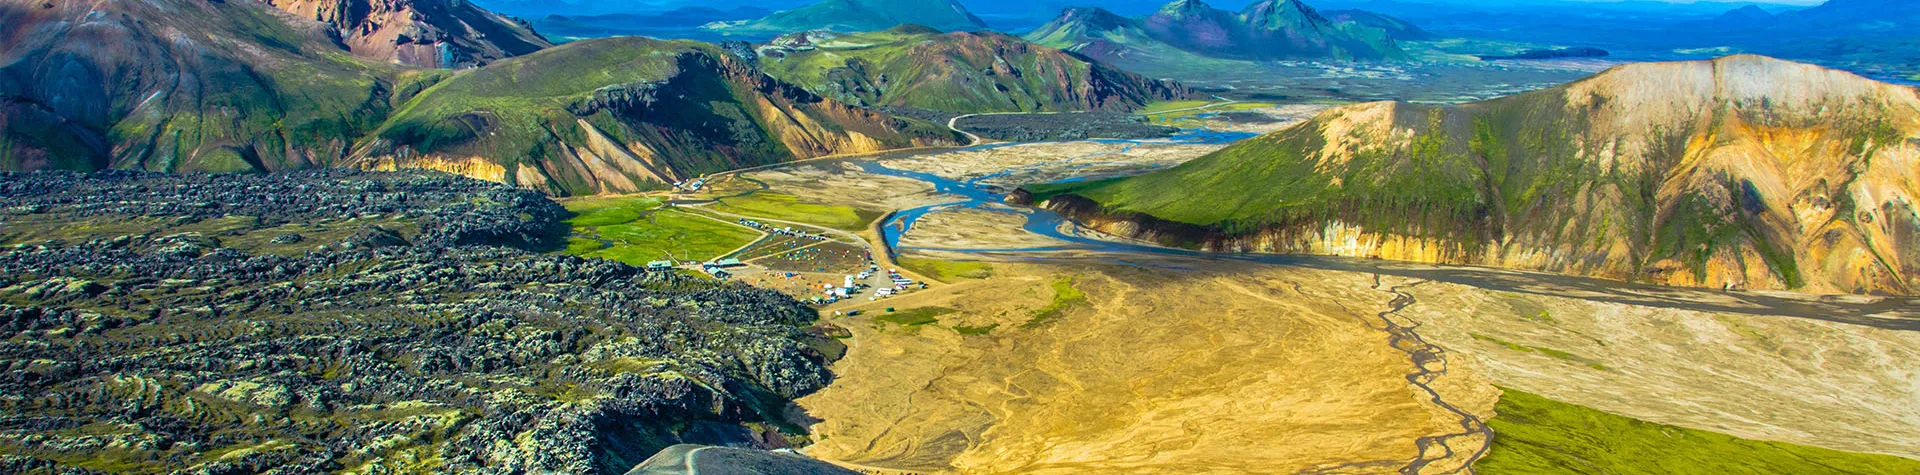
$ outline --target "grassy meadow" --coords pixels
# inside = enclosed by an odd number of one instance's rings
[[[760,239],[760,233],[715,219],[676,209],[662,209],[657,199],[645,197],[580,198],[566,202],[565,206],[577,215],[568,221],[573,230],[564,254],[610,259],[633,265],[669,258],[682,261],[711,259]]]

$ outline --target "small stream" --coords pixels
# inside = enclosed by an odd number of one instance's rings
[[[1027,218],[1023,230],[1062,241],[1067,245],[1038,248],[992,249],[928,249],[934,250],[969,253],[1023,253],[1072,250],[1135,252],[1157,248],[1093,239],[1060,231],[1068,221],[1065,217],[1043,209],[1004,205],[1006,194],[985,184],[989,181],[1014,175],[1046,169],[1075,170],[1117,163],[1099,160],[1103,157],[1128,153],[1136,147],[1146,145],[1201,145],[1226,144],[1253,137],[1258,134],[1238,132],[1225,132],[1200,129],[1186,131],[1167,138],[1142,140],[1092,139],[1086,142],[1123,145],[1119,150],[1102,152],[1004,170],[994,173],[960,181],[929,173],[889,168],[882,164],[883,158],[849,161],[867,173],[913,179],[933,185],[936,193],[957,196],[961,200],[901,210],[881,226],[889,249],[902,249],[900,240],[920,218],[935,212],[963,209],[975,209],[1021,215]],[[955,151],[974,151],[1018,145],[1002,143],[960,149]],[[1056,183],[1080,182],[1088,177],[1073,177]]]

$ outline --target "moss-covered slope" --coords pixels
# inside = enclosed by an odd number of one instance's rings
[[[634,191],[720,171],[825,155],[957,143],[952,131],[928,123],[908,121],[826,99],[771,78],[715,46],[702,43],[628,37],[577,42],[496,63],[443,81],[409,100],[355,151],[356,165],[377,168],[435,168],[562,194]]]
[[[1191,92],[1176,83],[1145,78],[1080,56],[999,33],[983,32],[939,33],[925,28],[901,27],[885,31],[842,35],[820,31],[784,36],[762,50],[761,67],[771,75],[837,99],[863,105],[908,107],[966,113],[1103,110],[1132,110],[1151,102],[1185,97]]]
[[[254,3],[161,0],[142,2],[0,2],[0,134],[0,170],[129,168],[168,171],[276,170],[327,165],[341,155],[354,138],[375,126],[386,113],[395,72],[358,62],[336,47],[319,24],[292,21],[280,12]]]
[[[1756,56],[1735,56],[1712,61],[1628,65],[1558,88],[1456,107],[1377,102],[1334,109],[1299,127],[1259,137],[1166,171],[1129,179],[1031,188],[1035,198],[1128,234],[1214,250],[1322,254],[1507,266],[1679,285],[1849,292],[1911,293],[1920,273],[1920,224],[1913,204],[1920,180],[1913,172],[1920,146],[1920,100],[1912,88],[1879,83],[1846,73]]]

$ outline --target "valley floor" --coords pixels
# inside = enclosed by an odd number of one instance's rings
[[[1641,446],[1669,447],[1691,458],[1662,462],[1672,472],[1786,473],[1726,465],[1763,449],[1820,461],[1830,473],[1911,473],[1920,454],[1920,316],[1894,302],[1782,295],[1652,292],[1630,286],[1578,285],[1529,273],[1411,266],[1278,265],[1247,260],[1078,246],[1071,225],[1036,233],[1028,210],[978,199],[979,189],[1139,172],[1197,157],[1214,146],[1149,141],[1036,143],[865,161],[822,162],[740,175],[800,201],[899,212],[862,236],[871,243],[896,241],[903,259],[969,270],[933,290],[867,303],[863,298],[830,310],[863,310],[855,317],[830,317],[851,335],[834,384],[798,402],[795,419],[812,422],[810,456],[879,473],[1458,473],[1477,460],[1539,460],[1542,453],[1607,469],[1592,473],[1646,473],[1632,465],[1611,465]],[[1587,411],[1633,424],[1587,437],[1550,437],[1591,421]],[[1524,463],[1483,463],[1479,473],[1529,473]],[[1587,419],[1506,416],[1508,410],[1577,414]],[[1516,431],[1501,444],[1491,443],[1485,428]]]

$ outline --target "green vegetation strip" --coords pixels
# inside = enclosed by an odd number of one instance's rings
[[[1158,125],[1165,125],[1183,127],[1196,127],[1204,125],[1193,117],[1204,114],[1263,109],[1277,107],[1277,105],[1269,103],[1243,102],[1241,103],[1221,103],[1215,106],[1188,110],[1180,110],[1173,112],[1143,113],[1151,122]]]
[[[1497,405],[1498,416],[1488,422],[1496,435],[1489,455],[1474,465],[1479,473],[1490,475],[1529,474],[1611,475],[1659,474],[1665,475],[1860,474],[1920,474],[1920,461],[1885,455],[1853,453],[1785,443],[1747,440],[1724,434],[1639,421],[1503,387],[1504,395]]]
[[[874,319],[879,322],[896,324],[904,326],[916,326],[937,323],[939,316],[955,313],[957,309],[942,307],[923,307],[897,312],[891,312],[876,316]]]
[[[1054,281],[1051,286],[1054,292],[1052,301],[1048,306],[1035,313],[1031,319],[1022,326],[1025,328],[1035,328],[1043,326],[1061,317],[1065,311],[1086,302],[1086,294],[1074,286],[1072,277],[1064,277]]]
[[[568,221],[573,230],[564,253],[586,257],[604,258],[634,265],[665,259],[680,260],[707,260],[749,244],[760,237],[759,233],[739,226],[675,209],[659,209],[659,200],[642,197],[623,197],[574,200],[564,205],[577,215]]]
[[[795,222],[848,231],[863,231],[884,213],[860,209],[848,206],[839,206],[804,203],[796,196],[774,193],[763,192],[737,197],[723,198],[712,209],[725,213]]]
[[[984,326],[972,326],[958,325],[953,327],[954,331],[962,335],[973,336],[983,336],[988,335],[1000,326],[998,322]]]
[[[989,264],[977,262],[967,262],[917,258],[900,258],[897,263],[901,267],[918,274],[942,281],[951,281],[957,279],[985,279],[991,277],[992,269]]]

